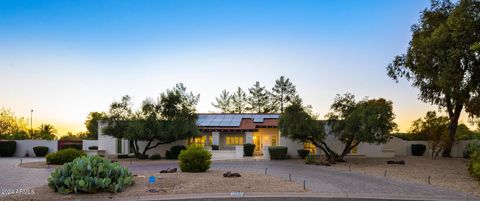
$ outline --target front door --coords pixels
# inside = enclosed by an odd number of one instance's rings
[[[262,147],[261,138],[259,134],[254,134],[253,137],[253,142],[255,146],[254,154],[261,154]]]

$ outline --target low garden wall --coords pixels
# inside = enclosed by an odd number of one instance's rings
[[[424,154],[424,156],[426,156],[430,157],[431,155],[431,149],[428,141],[411,141],[403,140],[399,138],[395,137],[393,137],[390,141],[383,145],[384,149],[394,150],[396,156],[408,156],[412,155],[411,150],[411,145],[414,144],[422,144],[426,146],[426,150]],[[457,141],[455,142],[453,147],[452,148],[452,156],[455,157],[463,157],[463,152],[470,141],[471,140],[460,140],[462,141]]]
[[[49,148],[48,154],[49,153],[50,153],[58,151],[58,140],[15,140],[16,142],[16,150],[14,156],[15,157],[25,157],[28,151],[29,157],[36,157],[33,148],[39,146],[44,146]],[[83,150],[88,150],[89,145],[90,146],[98,146],[98,141],[96,140],[83,140]]]
[[[98,148],[98,140],[83,140],[82,145],[82,150],[89,150],[88,148],[91,146],[97,146]]]

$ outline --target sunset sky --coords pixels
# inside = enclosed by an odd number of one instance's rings
[[[417,90],[404,80],[397,84],[387,76],[385,68],[396,55],[404,53],[411,37],[410,26],[418,21],[419,13],[430,4],[430,0],[304,1],[255,0],[219,1],[73,1],[69,0],[41,1],[2,0],[0,4],[0,107],[10,108],[18,116],[29,117],[32,108],[34,126],[44,123],[53,124],[61,133],[85,131],[84,121],[90,111],[106,111],[110,103],[128,93],[138,105],[145,97],[157,97],[159,93],[182,81],[190,91],[201,94],[198,112],[218,111],[210,104],[223,88],[232,92],[238,85],[245,90],[257,80],[270,89],[278,77],[284,75],[292,80],[305,103],[313,106],[315,112],[323,116],[327,113],[335,95],[347,92],[355,94],[359,99],[367,96],[372,98],[383,97],[393,101],[396,120],[402,131],[407,130],[413,120],[436,108],[417,99]]]

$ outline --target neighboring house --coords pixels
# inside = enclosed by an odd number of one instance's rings
[[[163,157],[167,149],[176,144],[199,144],[211,149],[211,145],[219,145],[219,150],[212,150],[214,158],[224,159],[239,158],[239,154],[243,158],[243,144],[250,143],[256,145],[254,156],[268,156],[268,146],[287,146],[290,157],[298,157],[297,149],[307,149],[316,154],[321,154],[318,149],[309,143],[303,143],[282,137],[277,126],[280,114],[231,114],[203,113],[198,115],[197,124],[201,132],[200,136],[160,146],[147,152],[149,154],[160,153]],[[127,154],[130,152],[128,140],[116,139],[110,136],[103,135],[102,129],[104,125],[100,123],[99,130],[98,146],[99,150],[105,150],[109,155],[122,154]],[[396,154],[392,151],[384,150],[382,145],[377,145],[362,143],[356,149],[352,150],[351,155],[356,155],[370,157],[392,157]],[[328,134],[326,140],[327,144],[333,149],[339,152],[343,149],[343,144],[335,138],[333,134],[326,129]],[[143,146],[140,142],[138,146]]]

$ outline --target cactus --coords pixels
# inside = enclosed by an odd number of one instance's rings
[[[117,163],[113,163],[98,156],[84,156],[75,159],[74,161],[67,163],[53,171],[48,179],[48,184],[50,188],[56,192],[63,194],[76,193],[82,192],[91,193],[106,191],[114,193],[123,191],[124,188],[134,184],[132,173],[126,168],[121,166]]]

